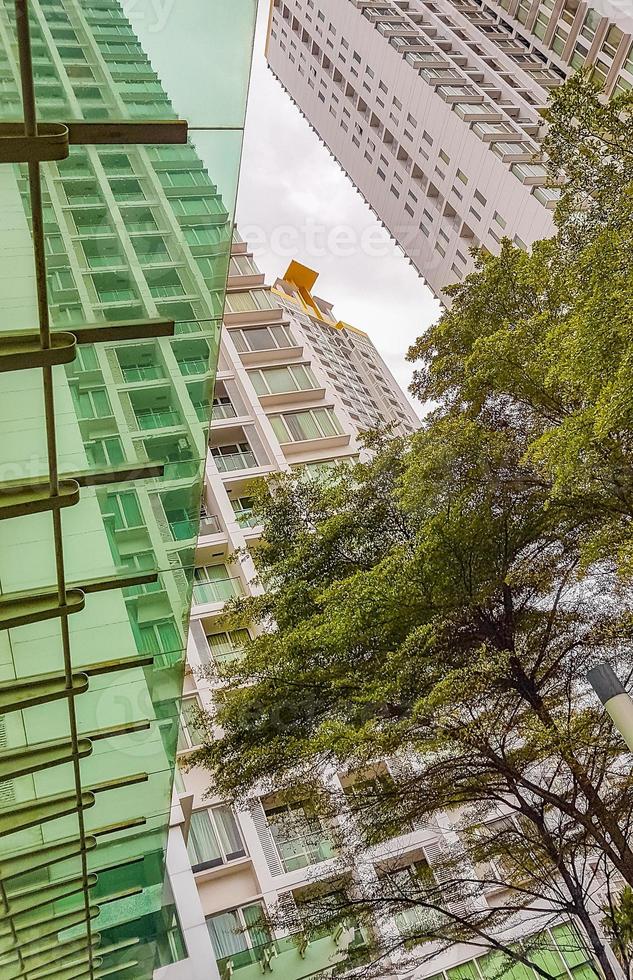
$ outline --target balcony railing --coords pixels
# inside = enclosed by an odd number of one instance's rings
[[[249,451],[247,452],[240,452],[224,455],[214,455],[214,457],[217,467],[220,472],[230,472],[257,467],[259,464],[253,452]]]
[[[320,930],[311,938],[308,933],[300,933],[241,951],[217,960],[220,976],[224,980],[260,980],[262,974],[274,974],[281,980],[299,980],[303,977],[320,975],[321,971],[332,970],[336,976],[347,958],[349,950],[360,950],[365,944],[365,938],[359,929],[342,922],[339,926],[330,926],[327,932]],[[346,933],[348,941],[351,929],[355,931],[351,943],[345,940]]]
[[[201,536],[221,533],[222,529],[217,516],[215,515],[203,515],[200,520],[200,534]]]
[[[253,516],[253,512],[252,508],[244,508],[246,509],[236,510],[235,513],[236,520],[240,527],[245,528],[245,527],[252,528],[257,526],[259,522],[257,518]]]
[[[212,418],[214,421],[232,418],[237,418],[237,411],[231,403],[222,403],[212,405]]]
[[[179,425],[180,419],[178,412],[174,410],[170,410],[154,411],[149,411],[135,413],[140,430],[147,430],[159,428],[166,428]]]
[[[273,835],[285,872],[291,872],[332,859],[336,854],[332,841],[316,831],[312,834],[299,837],[282,839],[279,833]]]
[[[193,591],[193,601],[197,604],[202,604],[224,602],[232,598],[243,594],[243,587],[241,581],[237,578],[229,578],[210,582],[201,582],[194,584]]]

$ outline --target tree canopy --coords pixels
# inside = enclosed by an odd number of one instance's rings
[[[475,271],[451,290],[452,306],[408,353],[417,366],[412,390],[435,406],[415,437],[369,436],[367,459],[311,478],[306,472],[281,473],[259,491],[255,509],[266,532],[253,554],[265,594],[236,600],[228,611],[229,623],[256,628],[242,659],[223,667],[224,684],[208,727],[213,736],[194,756],[227,799],[302,787],[318,801],[321,773],[370,773],[380,759],[389,759],[402,777],[351,806],[363,841],[393,837],[445,815],[455,839],[455,853],[445,855],[442,875],[387,889],[385,876],[355,898],[355,912],[423,909],[402,943],[467,940],[532,964],[539,975],[552,976],[536,955],[499,938],[519,909],[541,920],[563,914],[581,923],[607,980],[615,976],[591,907],[597,876],[615,875],[633,887],[633,780],[622,742],[586,686],[587,667],[606,660],[627,681],[633,669],[629,578],[633,570],[632,229],[630,214],[633,146],[629,95],[611,106],[602,103],[588,78],[582,75],[553,95],[547,148],[554,177],[567,176],[557,214],[558,235],[525,252],[504,241],[499,256],[478,253]],[[486,873],[506,890],[503,906],[485,903]],[[455,893],[462,893],[467,912],[455,915]],[[493,819],[505,821],[493,835],[483,832]]]

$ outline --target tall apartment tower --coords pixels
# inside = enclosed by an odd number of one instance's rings
[[[186,947],[165,879],[166,850],[212,389],[227,274],[256,4],[247,0],[171,6],[169,26],[154,23],[157,5],[103,0],[0,0],[0,675],[0,979],[5,980],[150,980],[156,966],[182,959]],[[160,78],[181,59],[178,42],[166,49],[167,30],[171,39],[197,37],[200,46],[182,48],[180,101],[171,104]],[[157,55],[151,62],[139,38],[145,35]],[[218,187],[209,171],[217,168],[224,185]],[[186,97],[205,91],[204,105]],[[136,30],[123,8],[141,24]]]
[[[459,840],[458,814],[447,814],[350,858],[340,850],[338,833],[317,815],[297,788],[295,801],[254,790],[249,800],[237,810],[212,793],[207,772],[187,765],[188,756],[204,737],[197,727],[199,706],[209,710],[222,685],[221,665],[239,657],[250,629],[227,630],[220,618],[226,599],[258,592],[250,551],[263,533],[252,515],[252,480],[301,466],[309,477],[335,462],[355,458],[363,451],[358,437],[370,422],[392,422],[405,434],[417,425],[416,417],[367,336],[334,318],[331,305],[313,295],[316,274],[295,261],[272,289],[266,287],[246,244],[235,235],[207,461],[201,532],[196,553],[193,603],[179,749],[179,766],[168,848],[169,887],[182,928],[186,957],[157,971],[154,980],[258,980],[262,975],[285,980],[345,976],[351,955],[362,958],[369,936],[351,917],[318,927],[308,924],[316,884],[323,895],[353,894],[359,883],[385,875],[410,876],[413,884],[437,863],[439,854]],[[479,946],[456,945],[430,956],[428,943],[424,949],[396,955],[383,962],[385,979],[397,980],[488,980],[499,975],[499,962]],[[545,915],[541,929],[532,914],[525,923],[518,918],[504,938],[509,942],[538,931],[561,979],[588,980],[595,972],[583,942],[568,922]],[[402,769],[390,759],[361,772],[331,771],[323,778],[340,805],[337,822],[355,819],[347,807],[370,780],[398,782]],[[420,911],[410,907],[375,926],[392,947],[419,922]],[[535,972],[516,963],[506,976],[516,980],[538,980]],[[496,887],[480,897],[486,909],[503,901],[505,890]],[[288,914],[286,925],[279,925],[278,909]],[[454,902],[456,915],[463,911],[461,897]],[[510,820],[510,811],[490,820]]]
[[[558,191],[547,187],[546,170],[534,159],[542,132],[539,110],[547,101],[549,91],[581,66],[592,65],[607,94],[633,87],[633,11],[629,3],[612,0],[348,0],[272,0],[266,52],[269,66],[347,174],[437,296],[445,300],[442,288],[463,278],[473,268],[469,248],[480,244],[493,253],[504,235],[521,248],[553,233],[552,214]]]
[[[294,261],[272,289],[266,286],[247,245],[235,234],[214,400],[201,529],[197,552],[180,749],[183,762],[200,737],[195,724],[196,706],[210,708],[221,681],[209,677],[208,670],[238,656],[248,630],[226,631],[217,620],[227,598],[253,592],[254,568],[248,552],[262,533],[251,516],[253,479],[302,466],[310,473],[339,461],[356,459],[363,450],[359,438],[362,430],[390,422],[401,435],[413,431],[420,422],[366,333],[336,320],[330,304],[313,295],[317,274]],[[283,895],[288,902],[300,899],[316,866],[324,879],[336,880],[337,860],[327,835],[300,806],[293,810],[254,796],[250,810],[235,812],[220,799],[208,799],[208,775],[196,769],[183,772],[178,781],[179,803],[174,807],[168,858],[170,881],[189,959],[158,971],[155,980],[255,980],[264,969],[286,980],[298,980],[341,963],[350,943],[362,943],[362,935],[331,929],[304,947],[301,935],[272,934],[265,925],[265,912]],[[230,557],[241,551],[245,557],[232,563]]]

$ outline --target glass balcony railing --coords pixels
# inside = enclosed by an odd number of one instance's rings
[[[153,364],[126,366],[122,367],[123,376],[125,381],[130,383],[148,380],[157,380],[165,377],[164,371],[161,364]]]
[[[235,511],[235,516],[238,524],[243,528],[252,528],[258,526],[258,519],[254,517],[252,507]]]
[[[300,980],[305,977],[321,975],[321,971],[332,970],[336,976],[343,971],[350,952],[360,951],[367,942],[362,932],[352,924],[342,923],[338,926],[329,926],[326,931],[319,930],[311,937],[309,933],[300,933],[237,952],[217,960],[221,980],[261,980],[262,974],[272,974],[282,980]]]
[[[237,411],[231,403],[222,403],[220,404],[214,404],[212,408],[212,420],[214,421],[232,418],[237,418]]]
[[[216,515],[202,515],[200,521],[200,534],[201,536],[221,533],[222,529],[219,520]]]
[[[200,604],[224,602],[232,598],[243,594],[243,587],[241,581],[236,578],[229,578],[210,582],[199,582],[193,585],[193,600],[195,604]]]
[[[321,834],[317,833],[296,838],[280,839],[279,834],[273,834],[280,858],[286,872],[295,871],[336,857],[336,852],[332,842]]]
[[[165,410],[161,411],[151,411],[137,412],[136,415],[137,422],[141,430],[147,430],[159,428],[166,428],[176,426],[180,424],[180,418],[178,412],[174,410]]]
[[[253,468],[259,465],[258,461],[252,451],[244,452],[240,452],[224,455],[214,455],[214,457],[217,467],[220,472],[229,472]]]

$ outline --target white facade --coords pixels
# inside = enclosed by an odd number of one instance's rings
[[[191,708],[196,704],[209,708],[221,682],[204,673],[209,666],[240,653],[240,632],[225,633],[217,621],[226,599],[235,594],[255,594],[255,569],[247,551],[261,533],[249,514],[249,483],[256,477],[302,465],[356,457],[362,450],[358,437],[367,421],[391,422],[404,434],[420,423],[367,335],[333,318],[331,305],[313,295],[316,273],[294,262],[272,290],[264,284],[245,243],[235,236],[211,432],[187,660],[180,752],[168,850],[168,899],[173,895],[187,957],[157,971],[155,980],[256,980],[266,973],[281,980],[321,979],[345,960],[349,946],[362,940],[361,932],[347,925],[307,938],[299,923],[293,929],[271,927],[269,934],[256,925],[259,917],[276,911],[279,903],[291,912],[316,880],[353,893],[382,874],[426,864],[433,870],[445,847],[459,843],[458,815],[444,813],[390,841],[365,849],[351,860],[336,851],[336,825],[356,826],[345,802],[356,781],[378,777],[398,782],[400,767],[385,760],[370,773],[329,772],[325,782],[341,803],[332,825],[315,817],[300,804],[293,809],[271,796],[253,796],[247,808],[236,812],[211,793],[207,774],[200,769],[184,770],[188,752],[199,743]],[[485,950],[461,944],[435,954],[425,963],[400,951],[384,964],[384,977],[393,980],[487,980]],[[543,929],[543,917],[538,913],[516,922],[503,937],[508,940]],[[413,924],[405,917],[387,917],[375,925],[384,938],[398,941],[400,927]],[[496,887],[472,898],[484,907],[503,903],[505,891]],[[576,980],[592,974],[582,955],[560,977]],[[559,923],[549,937],[552,950],[570,944]],[[513,972],[514,980],[536,980],[536,974]],[[237,552],[247,552],[238,562],[229,559]],[[465,973],[450,972],[468,962]],[[466,900],[457,898],[455,910]]]
[[[224,634],[214,623],[230,595],[252,591],[253,565],[248,558],[230,565],[229,556],[253,543],[262,531],[249,518],[249,484],[254,478],[291,467],[357,457],[360,451],[359,432],[378,423],[392,423],[399,433],[413,432],[420,421],[366,334],[333,318],[331,305],[312,296],[316,274],[295,262],[271,291],[255,266],[246,244],[235,238],[218,369],[195,582],[183,710],[182,759],[197,740],[188,707],[196,703],[210,707],[217,684],[201,676],[204,668],[239,648],[239,635]],[[156,980],[212,980],[216,977],[252,980],[262,972],[259,960],[247,953],[234,957],[233,975],[221,957],[219,974],[207,918],[259,902],[271,908],[281,894],[306,884],[314,866],[286,873],[260,802],[254,799],[253,811],[234,814],[209,796],[206,773],[195,770],[178,775],[168,853],[168,877],[189,958],[157,971]],[[350,936],[321,939],[300,956],[295,945],[275,958],[280,980],[294,980],[341,957]],[[195,872],[196,840],[209,859]],[[323,874],[332,873],[336,860],[323,861]],[[188,850],[183,839],[191,822]]]
[[[547,101],[548,91],[581,65],[592,64],[608,93],[633,87],[633,11],[629,0],[594,0],[592,6],[581,0],[272,0],[267,49],[268,63],[276,76],[436,295],[445,300],[444,286],[461,280],[473,268],[469,248],[481,244],[493,253],[505,235],[521,248],[553,233],[552,211],[558,192],[546,186],[546,170],[533,160],[542,131],[539,110]]]

